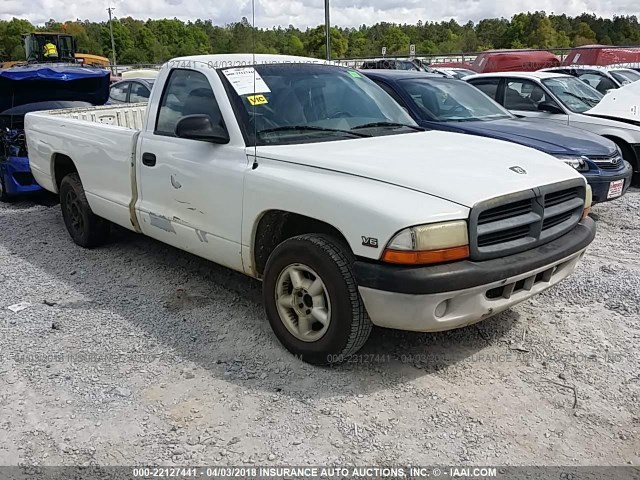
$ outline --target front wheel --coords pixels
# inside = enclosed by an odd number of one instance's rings
[[[86,197],[84,189],[79,176],[76,172],[64,177],[59,187],[60,197],[60,201],[63,218],[68,231],[73,240],[78,245],[87,248],[93,248],[107,242],[110,231],[110,223],[94,214],[91,209]]]
[[[264,272],[263,289],[263,298],[267,315],[274,332],[282,344],[292,353],[299,356],[306,362],[320,365],[340,362],[360,349],[369,337],[372,325],[358,291],[352,270],[354,257],[347,247],[329,235],[307,234],[291,238],[278,245],[269,258]]]

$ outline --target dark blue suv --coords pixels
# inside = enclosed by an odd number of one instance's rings
[[[598,135],[583,130],[557,124],[546,124],[539,120],[523,119],[516,117],[476,88],[463,81],[421,72],[382,70],[363,70],[361,72],[379,85],[407,110],[420,126],[429,129],[477,135],[508,141],[534,148],[554,156],[568,164],[585,176],[592,189],[594,202],[602,202],[618,198],[625,193],[631,182],[632,170],[631,165],[625,161],[615,143]]]

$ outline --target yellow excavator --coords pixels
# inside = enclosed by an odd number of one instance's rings
[[[26,56],[26,61],[13,61],[0,64],[2,69],[22,64],[41,63],[51,62],[72,63],[80,64],[86,66],[106,68],[110,65],[109,59],[105,57],[90,54],[76,53],[77,45],[74,37],[68,34],[56,32],[36,32],[23,35],[24,45]],[[45,56],[45,45],[52,44],[56,47],[57,57]]]

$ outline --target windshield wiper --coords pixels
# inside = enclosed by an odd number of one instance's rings
[[[259,135],[269,133],[289,131],[314,131],[327,132],[347,134],[348,135],[358,137],[371,137],[371,135],[360,133],[355,132],[348,130],[335,129],[315,126],[303,125],[290,125],[288,126],[281,126],[279,127],[261,130],[256,133]]]
[[[568,91],[566,91],[562,93],[565,93],[576,98],[581,101],[587,105],[592,107],[596,106],[598,102],[592,103],[591,99],[586,98],[573,93]]]
[[[410,128],[417,131],[425,131],[425,129],[421,127],[417,126],[399,123],[391,122],[373,122],[353,127],[352,130],[371,128],[380,127],[392,127],[396,128],[403,127]]]

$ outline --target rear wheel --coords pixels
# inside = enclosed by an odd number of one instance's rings
[[[4,202],[8,202],[12,199],[11,198],[7,193],[5,183],[4,176],[0,171],[0,201]]]
[[[80,246],[87,248],[92,248],[101,245],[107,241],[110,233],[110,223],[94,214],[91,210],[78,174],[72,173],[64,177],[60,185],[60,201],[63,218],[68,231],[74,242]]]
[[[353,256],[347,247],[332,237],[325,235],[306,234],[283,241],[270,255],[265,269],[263,285],[263,298],[266,312],[273,330],[280,342],[291,352],[311,364],[323,364],[338,363],[361,348],[369,337],[372,325],[361,299],[352,272]]]

